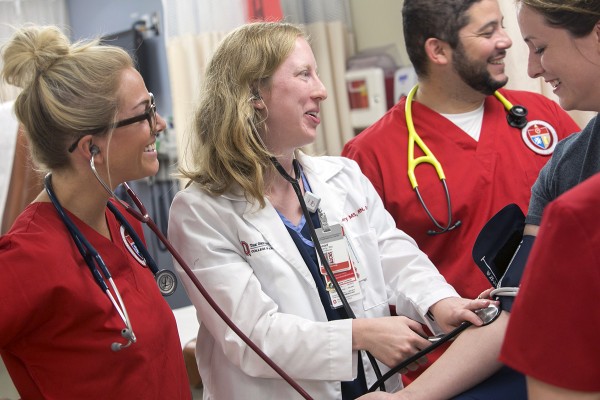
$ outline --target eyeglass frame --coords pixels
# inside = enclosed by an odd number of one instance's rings
[[[156,129],[157,123],[157,113],[155,101],[153,94],[149,92],[150,100],[149,106],[144,113],[139,115],[124,119],[116,122],[110,125],[106,128],[100,128],[93,130],[89,133],[93,135],[100,132],[105,129],[114,129],[132,124],[141,121],[145,119],[147,120],[152,133],[154,133]],[[72,153],[75,149],[80,140],[87,135],[82,135],[68,148],[68,152]]]

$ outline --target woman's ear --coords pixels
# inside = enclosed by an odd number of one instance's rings
[[[80,140],[75,149],[73,153],[78,153],[82,155],[88,160],[95,157],[101,153],[101,149],[98,145],[94,143],[94,135],[86,135]]]
[[[251,101],[254,108],[257,109],[261,110],[265,108],[265,106],[264,102],[262,98],[258,93],[257,95],[253,95],[250,100]]]

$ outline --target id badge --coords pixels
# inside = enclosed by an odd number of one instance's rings
[[[321,228],[315,230],[319,239],[323,253],[326,258],[331,270],[347,301],[350,302],[362,299],[362,294],[357,274],[349,253],[348,242],[344,234],[343,228],[340,224],[330,225],[326,232]],[[327,290],[330,297],[330,303],[333,308],[341,307],[343,304],[338,295],[333,284],[324,267],[321,259],[320,262],[320,272],[324,276]]]

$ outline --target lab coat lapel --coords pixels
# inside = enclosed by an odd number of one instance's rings
[[[303,167],[312,192],[321,198],[320,208],[326,215],[329,224],[331,225],[340,223],[344,217],[343,213],[348,193],[346,189],[329,184],[329,181],[342,169],[341,165],[329,162],[326,157],[320,158],[314,158],[301,154],[299,159]]]
[[[243,216],[246,221],[257,229],[280,257],[289,263],[310,285],[316,289],[315,283],[304,261],[290,235],[273,206],[267,200],[265,209],[257,209],[256,205],[248,204]]]
[[[287,230],[273,206],[267,200],[265,208],[259,209],[249,202],[242,217],[260,232],[278,255],[289,263],[316,291],[316,285],[308,269]],[[300,154],[299,159],[313,192],[321,198],[320,208],[326,214],[329,224],[341,223],[347,195],[347,190],[329,185],[328,181],[336,175],[341,169],[340,165],[328,162],[325,157],[317,159]]]

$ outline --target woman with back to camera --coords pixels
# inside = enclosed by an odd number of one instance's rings
[[[528,394],[531,400],[583,400],[600,399],[600,347],[596,345],[596,329],[600,324],[600,308],[596,306],[600,285],[600,261],[597,250],[600,243],[600,234],[597,225],[600,200],[600,124],[596,115],[581,133],[561,141],[535,184],[528,218],[529,228],[540,228],[536,240],[526,266],[519,294],[515,301],[501,356],[504,362],[527,375]],[[529,49],[528,72],[531,77],[541,77],[552,86],[561,106],[567,110],[580,110],[600,112],[600,2],[584,0],[517,0],[519,28]]]
[[[298,149],[315,141],[322,103],[328,95],[318,76],[316,61],[303,30],[289,23],[251,23],[234,30],[221,42],[207,68],[190,149],[191,163],[180,168],[192,184],[176,195],[170,211],[169,234],[171,241],[202,283],[236,325],[315,399],[354,399],[375,382],[375,371],[363,350],[369,351],[379,362],[382,373],[430,344],[419,322],[427,323],[435,332],[448,331],[465,320],[481,325],[481,321],[472,311],[489,305],[491,301],[461,299],[410,238],[396,228],[375,190],[353,161],[339,157],[310,157]],[[300,396],[228,328],[197,292],[189,279],[182,279],[201,321],[197,344],[198,366],[203,379],[205,399],[294,399]],[[340,306],[338,297],[328,288],[329,280],[320,267],[315,244],[310,233],[311,222],[319,232],[337,232],[327,244],[345,278],[340,285],[356,318]],[[495,365],[478,365],[469,378],[477,379],[493,371]],[[304,214],[291,181],[313,207]],[[386,382],[386,390],[393,391],[402,387],[397,375]],[[501,339],[489,334],[489,341],[499,349]],[[390,317],[389,306],[394,305],[402,316]],[[495,324],[469,331],[495,331]]]
[[[8,233],[0,238],[0,282],[4,283],[0,296],[0,353],[22,399],[190,399],[191,395],[174,317],[136,245],[132,244],[132,237],[142,235],[141,225],[112,196],[112,192],[120,183],[154,175],[159,167],[155,145],[156,137],[166,123],[156,112],[154,100],[128,54],[120,48],[101,45],[96,41],[72,43],[57,27],[31,27],[20,28],[4,47],[2,77],[8,83],[23,88],[14,105],[16,115],[28,137],[34,162],[46,172],[45,190],[22,212]],[[100,270],[92,249],[98,253],[112,276],[112,280],[94,277],[88,264]],[[118,211],[109,210],[108,203]]]

